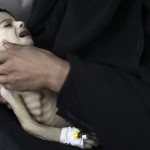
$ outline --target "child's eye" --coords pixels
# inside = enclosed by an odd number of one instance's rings
[[[3,26],[6,27],[4,28],[11,27],[11,24],[7,24]]]

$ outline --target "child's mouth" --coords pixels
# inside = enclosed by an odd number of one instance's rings
[[[22,38],[28,36],[30,36],[30,34],[28,30],[24,30],[20,32],[19,37]]]

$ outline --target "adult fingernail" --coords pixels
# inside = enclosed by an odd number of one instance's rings
[[[10,43],[6,40],[4,40],[2,41],[3,45]]]

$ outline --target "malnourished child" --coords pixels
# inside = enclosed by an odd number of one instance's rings
[[[93,133],[89,134],[88,139],[85,134],[82,135],[81,131],[73,126],[67,121],[55,113],[59,110],[56,106],[57,100],[57,94],[47,89],[43,89],[39,91],[31,92],[23,92],[11,91],[4,88],[3,85],[0,85],[0,94],[4,101],[6,101],[10,104],[22,127],[25,131],[35,136],[45,140],[53,141],[68,144],[82,148],[89,149],[99,145],[97,136]],[[29,32],[26,28],[24,22],[20,21],[16,21],[14,17],[10,13],[5,10],[1,9],[0,14],[0,49],[1,51],[5,50],[3,44],[8,41],[9,42],[18,44],[22,45],[33,46],[33,41]],[[49,53],[48,51],[44,53]]]

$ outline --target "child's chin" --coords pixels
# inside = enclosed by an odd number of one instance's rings
[[[31,40],[25,44],[28,45],[32,45],[30,46],[34,45],[34,44],[33,40]]]
[[[16,44],[24,45],[28,45],[28,46],[32,45],[30,46],[34,45],[34,43],[32,39],[29,39],[25,41],[21,41],[18,43]]]

